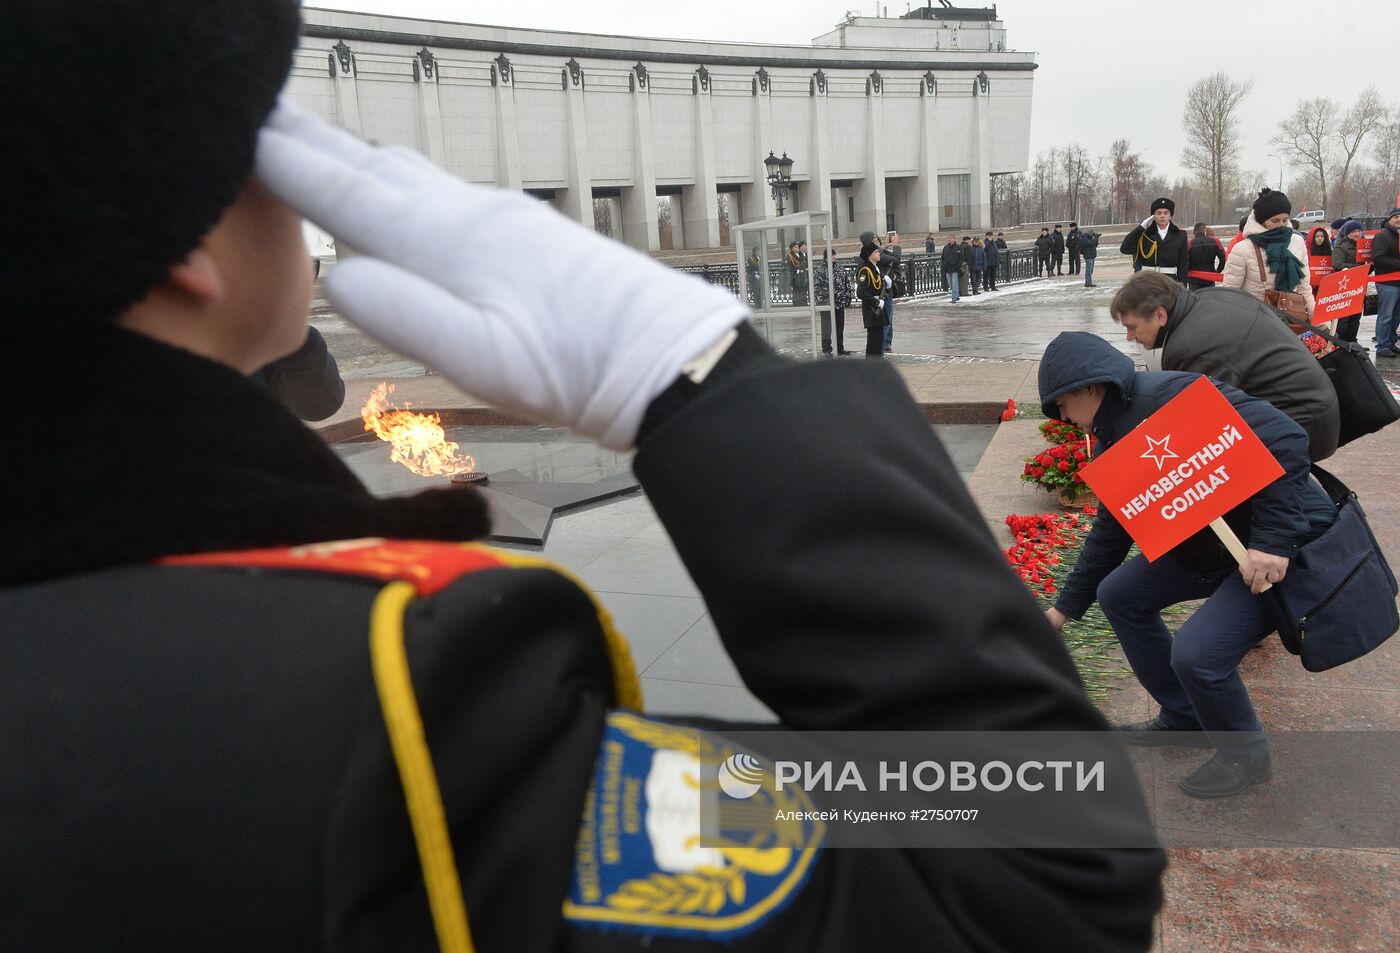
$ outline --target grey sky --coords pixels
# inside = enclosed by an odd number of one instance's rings
[[[1075,140],[1099,156],[1115,138],[1128,138],[1168,179],[1182,174],[1180,113],[1188,85],[1205,74],[1224,68],[1238,79],[1253,79],[1255,88],[1243,104],[1244,164],[1247,169],[1267,171],[1267,184],[1276,185],[1279,168],[1267,140],[1299,98],[1326,95],[1348,104],[1367,84],[1376,83],[1391,102],[1400,104],[1400,83],[1392,79],[1400,35],[1400,1],[1372,0],[1347,5],[1333,0],[1195,0],[1111,2],[1107,0],[1003,0],[996,4],[1012,49],[1037,51],[1030,154]],[[819,0],[703,0],[685,3],[640,3],[635,0],[523,0],[514,4],[431,0],[341,0],[308,5],[433,19],[596,33],[804,45],[836,25],[849,9],[873,16],[876,4]],[[881,4],[894,16],[907,10],[908,2]],[[1337,69],[1343,59],[1354,68]]]

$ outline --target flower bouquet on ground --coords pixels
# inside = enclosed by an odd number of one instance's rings
[[[1069,423],[1048,419],[1040,428],[1042,434],[1051,446],[1026,460],[1021,480],[1041,487],[1058,495],[1062,504],[1067,507],[1077,507],[1097,503],[1097,499],[1083,480],[1079,470],[1093,458],[1092,439],[1083,431]]]

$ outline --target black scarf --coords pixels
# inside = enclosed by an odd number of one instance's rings
[[[0,368],[13,399],[0,433],[0,449],[8,466],[0,525],[0,584],[14,584],[178,554],[279,546],[370,536],[468,541],[484,535],[490,525],[484,500],[478,493],[454,488],[376,500],[324,442],[263,390],[229,367],[133,333],[106,326],[71,335],[41,334],[0,348]]]

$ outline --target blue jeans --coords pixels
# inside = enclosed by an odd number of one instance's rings
[[[1083,270],[1086,286],[1092,284],[1092,278],[1096,258],[1089,257],[1084,259],[1084,268]]]
[[[887,322],[883,330],[883,348],[889,351],[892,347],[893,321],[894,307],[892,298],[886,297],[884,301],[884,306]]]
[[[953,303],[959,300],[959,283],[960,276],[958,272],[945,272],[944,277],[950,293],[950,299]]]
[[[1152,564],[1140,555],[1114,570],[1098,587],[1097,597],[1139,681],[1161,707],[1160,716],[1165,725],[1177,730],[1206,729],[1219,751],[1233,759],[1253,759],[1267,753],[1267,742],[1238,670],[1239,662],[1273,629],[1261,600],[1250,592],[1235,567],[1205,577],[1165,556]],[[1172,636],[1162,619],[1160,610],[1186,600],[1208,599]]]
[[[1377,353],[1388,349],[1395,350],[1397,343],[1397,317],[1400,317],[1400,284],[1386,283],[1376,285],[1378,296],[1378,309],[1376,323],[1376,345]]]

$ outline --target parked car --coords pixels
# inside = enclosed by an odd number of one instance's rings
[[[1302,212],[1295,217],[1300,229],[1306,231],[1308,226],[1326,220],[1326,213],[1322,210],[1308,210]]]

